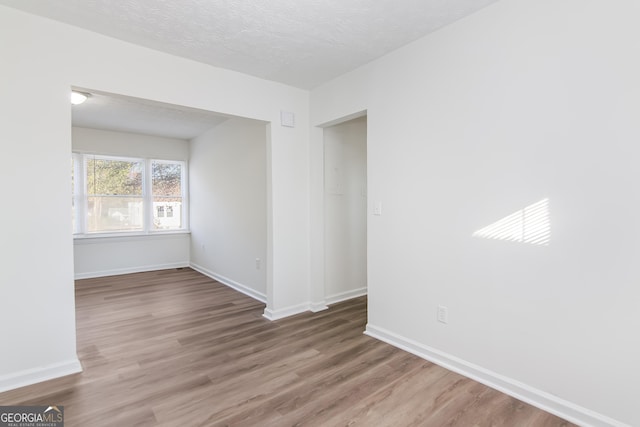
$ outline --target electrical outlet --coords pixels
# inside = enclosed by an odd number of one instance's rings
[[[258,268],[258,271],[261,267],[261,260],[260,258],[256,258],[255,261],[255,266],[257,270]]]
[[[447,324],[448,322],[448,308],[444,306],[440,305],[438,305],[437,310],[437,320],[442,323]]]

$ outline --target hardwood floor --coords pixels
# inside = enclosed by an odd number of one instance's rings
[[[85,372],[0,394],[0,405],[64,405],[66,426],[386,426],[500,426],[517,427],[568,426],[572,424],[489,388],[363,334],[366,321],[366,298],[359,298],[335,305],[324,312],[303,314],[274,322],[262,318],[264,305],[190,269],[179,269],[76,281],[78,353]]]

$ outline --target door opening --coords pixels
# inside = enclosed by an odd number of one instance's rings
[[[324,255],[325,301],[329,304],[367,294],[367,116],[357,118],[324,128]]]

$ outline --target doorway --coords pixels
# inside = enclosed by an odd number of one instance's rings
[[[363,116],[324,128],[323,136],[324,154],[324,254],[325,302],[330,304],[367,294],[367,117]]]
[[[80,227],[74,235],[74,271],[76,279],[81,279],[174,268],[190,267],[262,302],[266,302],[268,237],[267,228],[267,154],[268,124],[263,121],[89,89],[80,89],[90,95],[82,105],[72,105],[72,150],[79,165],[88,154],[94,158],[109,158],[102,163],[133,164],[141,169],[154,164],[181,164],[180,188],[169,197],[163,194],[137,202],[143,207],[137,208],[139,228],[121,229],[119,216],[115,227],[98,232]],[[88,212],[89,200],[83,185],[78,185],[79,190],[74,190],[79,222],[90,216]],[[105,173],[101,185],[112,190],[126,185]],[[111,221],[111,212],[130,214],[125,209],[134,204],[124,197],[118,197],[125,200],[119,210],[100,210]],[[163,227],[162,219],[182,219],[171,229]],[[179,195],[180,209],[170,204],[171,211],[164,205],[168,199],[173,204]],[[146,182],[159,180],[160,175],[154,176]]]

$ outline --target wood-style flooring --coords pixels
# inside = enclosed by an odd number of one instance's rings
[[[364,335],[367,311],[364,297],[337,304],[324,312],[303,314],[273,322],[262,317],[264,305],[190,269],[186,268],[76,281],[78,354],[85,372],[0,394],[0,405],[64,405],[66,426],[352,426],[473,426],[518,427],[571,426],[568,422],[436,365]]]

